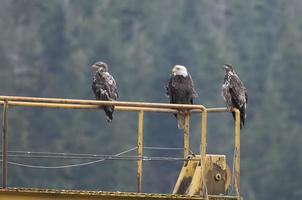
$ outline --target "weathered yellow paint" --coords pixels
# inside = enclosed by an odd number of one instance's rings
[[[189,146],[189,140],[190,124],[190,113],[188,112],[186,112],[185,117],[184,130],[183,134],[184,133],[184,159],[188,159],[187,158],[189,154],[190,147]]]
[[[139,111],[138,116],[138,151],[137,169],[137,192],[142,192],[142,165],[143,147],[143,129],[144,113],[143,111]]]
[[[3,154],[2,163],[2,187],[5,188],[7,187],[7,170],[8,158],[7,154],[8,150],[8,101],[6,100],[4,100],[3,113],[3,122],[2,127],[3,131],[2,138],[2,150]]]
[[[207,112],[228,112],[227,108],[206,108],[202,105],[171,104],[163,103],[128,102],[122,101],[101,101],[91,100],[69,99],[47,98],[26,97],[6,96],[0,96],[0,105],[4,105],[6,100],[8,106],[21,106],[38,107],[53,108],[76,109],[98,109],[105,105],[114,105],[116,110],[127,111],[134,111],[139,113],[138,126],[138,151],[137,172],[137,187],[139,192],[141,192],[142,177],[143,133],[143,112],[162,112],[177,113],[180,109],[184,110],[188,110],[185,120],[184,139],[184,157],[187,158],[189,151],[189,128],[190,114],[195,112],[202,113],[201,128],[200,151],[200,157],[195,166],[193,177],[197,181],[193,180],[190,194],[195,194],[194,192],[198,187],[204,197],[208,199],[206,183],[206,175],[207,165],[206,156]],[[4,195],[8,198],[17,196],[21,199],[26,199],[28,195],[31,198],[36,195],[41,196],[38,199],[43,196],[43,198],[59,195],[58,199],[68,199],[72,198],[79,199],[87,199],[94,198],[94,196],[84,197],[79,197],[79,193],[73,194],[61,192],[54,192],[48,193],[44,191],[40,193],[35,192],[34,194],[30,191],[22,191],[0,190],[0,198]],[[235,161],[234,165],[235,173],[235,191],[239,198],[240,184],[240,114],[238,109],[231,110],[236,113],[235,128]],[[119,197],[120,193],[103,193],[98,195],[108,196],[102,199],[127,199],[128,196]],[[170,199],[174,199],[174,196],[168,195],[161,196],[156,194],[154,198]],[[139,198],[140,194],[134,193],[134,199]],[[181,196],[177,196],[176,199],[181,199]],[[219,199],[227,199],[224,197],[219,197]],[[196,199],[203,199],[201,196]],[[114,194],[113,196],[107,195],[109,194]],[[210,199],[214,197],[213,196],[209,196]],[[152,195],[148,198],[153,198]]]
[[[186,110],[195,109],[202,111],[206,109],[203,105],[174,104],[164,103],[135,102],[117,101],[109,101],[91,100],[71,99],[49,98],[26,97],[25,97],[17,96],[0,96],[0,102],[3,102],[6,98],[9,102],[9,105],[12,101],[16,102],[20,102],[20,104],[15,106],[28,106],[31,104],[25,104],[31,102],[36,102],[42,105],[40,106],[47,107],[51,104],[64,104],[91,105],[99,105],[97,106],[110,105],[119,106],[126,107],[124,106],[133,107],[140,107],[155,108],[182,109]],[[41,104],[46,103],[44,106]]]
[[[203,187],[203,183],[201,175],[202,175],[202,167],[200,164],[200,155],[190,155],[189,160],[185,162],[181,170],[173,191],[173,194],[187,194],[191,196],[200,194]],[[225,155],[221,155],[207,154],[206,157],[205,168],[204,172],[206,177],[209,171],[213,169],[214,165],[219,167],[222,171],[225,171],[226,176],[224,188],[221,188],[225,190],[223,191],[226,192],[230,184],[231,175],[229,171],[228,167],[226,163],[226,159]],[[209,180],[207,181],[211,181],[213,180]]]
[[[191,196],[196,195],[203,194],[204,196],[204,193],[202,193],[203,179],[202,177],[204,173],[203,174],[203,170],[202,166],[199,161],[194,171],[193,178],[192,176],[192,181],[188,189],[188,193],[187,194]]]
[[[178,178],[173,190],[172,194],[186,194],[188,193],[188,189],[192,181],[192,178],[194,174],[196,167],[198,163],[198,160],[193,160],[191,159],[196,157],[191,155],[189,158],[190,160],[185,161],[185,162],[181,170]]]
[[[7,200],[67,200],[97,200],[95,199],[104,200],[144,200],[142,199],[151,200],[155,199],[176,200],[206,200],[202,197],[198,196],[193,196],[191,197],[183,195],[160,194],[152,193],[141,193],[119,192],[107,192],[99,191],[101,192],[91,191],[62,190],[27,189],[19,188],[12,188],[8,189],[0,189],[0,199]],[[226,196],[209,196],[209,200],[236,200],[236,197]]]
[[[34,107],[55,108],[74,109],[98,109],[102,106],[99,105],[81,104],[75,104],[55,103],[48,103],[30,102],[26,102],[20,101],[22,102],[16,101],[9,101],[9,105],[11,106],[22,107]],[[177,109],[169,108],[160,108],[144,107],[134,106],[136,107],[128,106],[115,106],[115,110],[124,111],[132,111],[136,112],[141,110],[151,112],[159,112],[178,113]],[[2,101],[0,101],[0,105],[2,105],[5,103]]]
[[[230,167],[227,165],[226,166],[226,176],[225,187],[225,191],[228,191],[229,187],[231,183],[232,175]]]
[[[235,181],[234,179],[235,191],[237,196],[240,196],[240,112],[238,109],[234,109],[235,115],[235,156],[234,171]]]
[[[201,182],[203,188],[202,190],[202,194],[206,197],[204,198],[208,199],[207,187],[206,185],[205,174],[205,170],[206,152],[206,144],[207,146],[206,140],[207,122],[207,110],[206,110],[202,112],[202,127],[201,134],[200,151],[201,161],[200,165],[201,169],[200,176],[201,174],[200,180],[200,184]]]

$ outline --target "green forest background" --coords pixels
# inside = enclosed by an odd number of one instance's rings
[[[39,0],[0,0],[0,95],[11,95],[87,99],[94,99],[91,86],[93,72],[90,65],[99,60],[107,62],[111,73],[115,78],[119,87],[120,101],[168,102],[164,87],[174,64],[186,65],[192,75],[199,98],[194,102],[210,107],[223,107],[224,103],[220,95],[220,88],[223,81],[224,71],[220,68],[225,63],[232,63],[247,87],[249,96],[248,115],[241,139],[241,191],[244,198],[250,200],[267,200],[302,199],[302,138],[301,129],[302,89],[301,85],[302,73],[302,0],[269,0],[265,1],[255,0],[244,1],[234,0],[63,0],[43,1]],[[136,113],[116,112],[112,123],[107,124],[102,110],[70,110],[14,107],[9,109],[9,151],[53,152],[101,154],[115,154],[136,146],[137,118]],[[30,187],[122,191],[136,191],[135,161],[105,161],[88,166],[60,169],[36,169],[9,165],[8,183],[9,187]],[[170,114],[146,113],[144,144],[148,146],[173,147],[182,147],[182,134],[177,128],[175,118]],[[208,153],[226,154],[230,166],[233,158],[233,121],[230,113],[210,114],[208,122]],[[170,193],[174,185],[181,166],[180,162],[144,161],[143,191]],[[34,165],[55,166],[86,162],[87,160],[28,159],[10,157],[9,161]],[[197,154],[200,127],[198,115],[193,115],[191,123],[191,149]],[[144,155],[163,156],[183,156],[181,151],[159,151],[145,150]],[[134,151],[126,155],[135,155]]]

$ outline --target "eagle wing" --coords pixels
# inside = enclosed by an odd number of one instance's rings
[[[108,92],[109,93],[109,97],[114,100],[116,100],[118,97],[117,87],[116,82],[112,75],[111,75],[107,72],[106,72],[102,75],[104,76],[106,89]]]
[[[230,84],[229,89],[232,99],[232,101],[236,108],[237,107],[243,107],[243,105],[247,103],[247,93],[246,89],[243,84],[242,82],[236,74],[234,74],[234,75],[230,77]]]
[[[193,98],[197,98],[198,96],[198,94],[195,89],[194,86],[193,80],[190,74],[188,74],[189,82],[189,86],[191,90],[192,99]]]
[[[173,80],[173,75],[170,75],[168,83],[166,86],[166,96],[170,98],[170,103],[176,103],[175,98],[173,94],[173,82],[172,84]]]
[[[168,83],[165,87],[166,91],[166,95],[168,98],[171,94],[171,89],[172,79],[172,75],[170,75],[168,82]]]
[[[103,100],[114,100],[118,98],[117,86],[115,81],[113,77],[107,72],[103,73],[96,73],[96,74],[93,79],[92,88],[93,91],[96,97],[96,99]]]
[[[230,85],[229,92],[230,90],[231,99],[233,106],[239,109],[240,111],[240,120],[241,118],[240,124],[240,128],[242,128],[244,126],[246,117],[247,117],[246,113],[248,97],[247,95],[247,91],[243,84],[237,75],[236,74],[230,77]],[[235,113],[232,113],[232,114],[235,120]]]

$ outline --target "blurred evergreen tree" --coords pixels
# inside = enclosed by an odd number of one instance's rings
[[[299,155],[301,135],[301,97],[300,78],[302,74],[301,61],[301,1],[297,0],[287,2],[280,0],[259,1],[217,0],[210,1],[160,0],[147,1],[135,0],[104,0],[100,1],[68,0],[39,1],[35,0],[2,0],[0,4],[0,58],[1,64],[0,95],[15,95],[68,98],[94,99],[91,89],[91,82],[93,71],[90,67],[94,62],[101,60],[109,63],[109,69],[116,79],[119,87],[120,100],[129,101],[168,102],[164,87],[174,64],[184,64],[192,75],[199,97],[195,102],[210,107],[224,106],[220,94],[220,89],[223,79],[223,72],[220,68],[225,63],[232,63],[248,89],[249,96],[247,125],[242,131],[242,193],[249,199],[300,199],[302,194],[299,180],[302,175],[300,171],[302,160]],[[11,150],[113,154],[129,149],[136,145],[137,114],[116,112],[114,122],[107,124],[102,110],[90,111],[77,110],[10,108],[9,146]],[[135,162],[105,161],[92,166],[52,170],[32,169],[10,166],[9,175],[9,186],[131,191],[135,191]],[[146,113],[144,142],[145,146],[158,146],[181,147],[183,138],[172,115],[152,113]],[[208,124],[208,149],[210,153],[225,153],[231,164],[233,150],[231,145],[233,141],[233,121],[230,114],[210,114]],[[179,171],[181,163],[150,162],[144,161],[144,192],[171,192]],[[191,128],[191,138],[192,150],[198,153],[199,130],[200,115],[192,115]],[[40,165],[64,165],[82,161],[33,160],[11,159],[15,161]],[[182,156],[181,152],[165,152],[160,153],[165,155]],[[162,155],[157,151],[145,150],[145,155]]]

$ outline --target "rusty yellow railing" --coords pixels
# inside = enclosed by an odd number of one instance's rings
[[[138,133],[137,144],[138,148],[137,171],[137,192],[142,192],[142,170],[143,148],[143,132],[144,112],[156,112],[177,113],[179,109],[184,109],[190,111],[185,115],[184,137],[184,159],[186,159],[189,154],[189,129],[190,113],[201,113],[201,127],[200,154],[201,156],[200,161],[202,165],[202,169],[204,169],[204,165],[206,157],[206,142],[207,120],[207,114],[211,112],[230,112],[225,108],[207,108],[202,105],[171,104],[163,103],[128,102],[122,101],[102,101],[90,100],[70,99],[48,98],[27,97],[13,96],[0,96],[0,103],[3,107],[3,114],[2,155],[2,167],[3,177],[2,184],[3,188],[7,188],[7,168],[8,130],[8,113],[9,107],[19,106],[28,107],[62,108],[67,109],[98,109],[105,105],[115,105],[115,110],[124,111],[129,111],[138,112]],[[240,172],[240,115],[239,110],[234,109],[235,115],[235,161],[234,165],[235,175],[235,182],[234,184],[236,195],[240,196],[239,194]],[[203,170],[201,175],[204,188],[202,189],[206,190],[206,185],[204,179]]]

